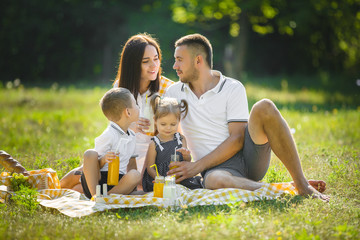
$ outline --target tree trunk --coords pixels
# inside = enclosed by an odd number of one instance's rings
[[[111,70],[113,65],[112,60],[112,48],[110,43],[108,42],[104,45],[103,56],[103,63],[102,70],[103,68],[101,79],[102,82],[107,83],[112,80],[111,78],[112,73]]]
[[[230,77],[236,78],[237,79],[241,79],[243,72],[244,74],[245,67],[246,53],[247,45],[248,31],[249,31],[248,27],[249,23],[245,12],[241,13],[239,22],[240,26],[240,31],[238,36],[233,39],[232,43],[227,45],[225,48],[224,60],[224,64],[225,74]]]

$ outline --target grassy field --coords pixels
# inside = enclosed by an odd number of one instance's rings
[[[327,193],[332,197],[328,204],[315,200],[298,197],[286,197],[271,201],[260,201],[247,204],[242,203],[226,206],[213,206],[189,208],[174,212],[153,208],[147,208],[99,213],[83,218],[69,218],[57,212],[39,208],[35,213],[21,206],[0,204],[0,239],[186,239],[360,239],[360,96],[308,89],[290,90],[283,81],[280,88],[265,88],[259,85],[246,83],[250,106],[256,101],[264,97],[272,99],[279,107],[283,115],[293,130],[305,174],[310,179],[324,179],[327,183]],[[11,154],[28,169],[54,168],[61,178],[67,171],[81,164],[81,157],[84,150],[93,147],[94,138],[105,129],[107,122],[98,105],[99,100],[107,88],[78,89],[73,87],[62,88],[55,85],[50,89],[30,88],[0,88],[0,148]],[[276,157],[272,156],[270,170],[263,181],[269,182],[291,181],[289,174]]]

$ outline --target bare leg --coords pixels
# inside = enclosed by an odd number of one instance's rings
[[[120,179],[119,183],[109,191],[109,193],[124,194],[130,194],[139,183],[141,178],[140,173],[136,170],[132,169]]]
[[[248,190],[255,190],[261,187],[262,185],[261,183],[244,178],[233,176],[228,172],[219,170],[220,171],[215,171],[210,174],[206,177],[205,184],[205,188],[209,189],[230,188],[236,188]],[[321,193],[323,193],[326,189],[326,184],[324,181],[320,180],[308,180],[308,183],[314,188]],[[294,186],[294,182],[290,182],[293,184]]]
[[[99,165],[98,158],[98,153],[94,150],[87,150],[84,154],[84,159],[83,170],[89,190],[91,194],[93,197],[96,193],[96,186],[101,178]]]
[[[205,188],[209,189],[230,188],[237,188],[246,190],[250,190],[252,191],[260,188],[264,185],[263,184],[252,180],[235,176],[231,175],[229,172],[220,170],[216,170],[207,175],[205,181]]]
[[[72,187],[72,190],[79,191],[77,192],[83,193],[83,189],[81,183],[79,183],[75,185]]]
[[[273,103],[269,100],[265,99],[260,101],[254,105],[251,111],[248,125],[249,133],[254,143],[260,145],[269,142],[272,150],[285,166],[289,172],[300,195],[307,196],[312,196],[328,202],[329,197],[318,192],[312,187],[304,176],[297,150],[289,128],[285,120],[281,115],[279,111]]]
[[[77,168],[75,168],[73,169],[64,176],[60,181],[61,188],[73,189],[74,187],[75,186],[79,184],[79,182],[81,175],[75,175],[75,172],[78,171],[83,171],[83,167],[81,166]]]

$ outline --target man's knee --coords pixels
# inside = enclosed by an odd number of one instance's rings
[[[253,120],[255,116],[255,118],[260,120],[260,119],[266,122],[268,122],[272,120],[277,119],[282,116],[281,115],[279,110],[276,106],[271,100],[267,99],[263,99],[254,104],[254,105],[251,110],[251,113]]]
[[[264,118],[272,118],[272,117],[280,115],[280,113],[278,109],[274,103],[271,100],[267,99],[263,99],[254,104],[254,105],[251,111],[251,114],[256,115],[259,117]]]
[[[229,178],[231,177],[227,172],[221,171],[214,171],[207,175],[205,181],[205,188],[210,189],[217,189],[229,187],[229,183],[231,182]]]

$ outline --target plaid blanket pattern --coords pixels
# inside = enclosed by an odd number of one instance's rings
[[[38,201],[44,207],[56,209],[62,213],[70,217],[83,217],[94,213],[112,209],[127,208],[136,208],[148,206],[153,206],[163,208],[168,206],[167,199],[153,197],[153,191],[144,195],[131,195],[111,194],[100,199],[93,198],[89,201],[83,194],[69,189],[60,189],[59,180],[56,174],[49,174],[54,172],[51,168],[50,169],[37,170],[32,173],[47,172],[47,174],[41,174],[41,178],[45,179],[52,178],[52,180],[39,180],[39,182],[44,181],[52,182],[52,185],[48,183],[49,188],[39,190]],[[290,183],[264,183],[260,189],[253,191],[231,188],[219,189],[215,190],[201,189],[191,190],[181,185],[176,185],[178,196],[176,200],[181,207],[190,207],[202,205],[221,205],[239,202],[247,202],[265,199],[268,200],[277,198],[284,194],[289,194],[293,195],[297,194],[295,187]],[[13,193],[8,190],[5,182],[4,186],[0,186],[0,202],[5,203]]]

